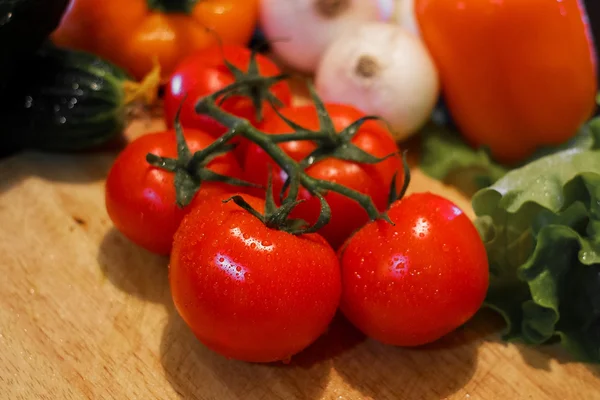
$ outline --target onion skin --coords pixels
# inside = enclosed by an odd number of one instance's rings
[[[395,139],[401,141],[415,134],[430,116],[439,97],[439,79],[434,63],[423,43],[414,35],[396,25],[375,22],[366,24],[337,38],[325,52],[316,73],[316,88],[320,96],[327,102],[351,104],[365,113],[380,116],[389,123]]]
[[[260,5],[260,24],[267,40],[270,42],[274,56],[289,67],[298,71],[306,73],[314,73],[324,51],[333,40],[345,31],[354,29],[364,22],[376,21],[386,17],[378,2],[373,0],[261,0]]]
[[[415,12],[414,8],[415,4],[415,0],[395,0],[394,11],[393,19],[395,23],[417,36],[421,35],[420,34]]]

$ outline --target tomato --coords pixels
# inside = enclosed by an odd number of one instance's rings
[[[306,173],[311,177],[335,182],[370,196],[377,208],[381,211],[385,210],[393,176],[397,172],[397,187],[402,187],[403,169],[400,156],[395,156],[377,164],[371,165],[329,158],[318,162],[306,169]],[[325,197],[331,208],[332,213],[330,222],[318,232],[336,249],[348,236],[367,222],[369,218],[365,210],[353,200],[336,193],[329,192]],[[252,144],[248,147],[244,167],[245,180],[266,186],[270,166],[273,172],[273,190],[277,199],[287,176],[258,145]],[[376,121],[367,121],[360,129],[351,141],[357,147],[377,157],[384,157],[399,150],[389,131]],[[319,129],[319,124],[315,105],[306,106],[288,107],[280,110],[281,114],[308,129]],[[327,104],[326,108],[338,132],[365,115],[350,105]],[[320,211],[320,201],[303,188],[298,195],[300,199],[306,200],[295,209],[292,215],[297,218],[301,218],[310,223],[316,222]],[[279,146],[296,161],[303,159],[316,148],[315,142],[306,141],[290,141]],[[275,116],[266,120],[261,128],[265,133],[274,134],[291,133],[291,128],[280,118]]]
[[[106,181],[105,201],[108,214],[116,228],[134,243],[152,252],[165,255],[170,252],[174,234],[184,216],[190,209],[200,206],[205,199],[213,195],[234,191],[237,189],[225,183],[203,182],[200,190],[193,199],[192,203],[182,209],[176,205],[176,195],[174,185],[174,174],[152,166],[146,162],[146,154],[151,153],[164,157],[175,158],[177,154],[176,147],[176,137],[174,131],[164,131],[141,136],[129,144],[119,155],[112,166]],[[231,153],[227,153],[216,158],[207,165],[209,169],[220,174],[236,177],[242,175],[239,165]],[[191,152],[203,149],[212,143],[214,139],[205,132],[190,129],[186,129],[184,135]]]
[[[168,77],[180,61],[188,55],[198,50],[207,48],[217,43],[243,45],[248,44],[258,20],[258,0],[126,0],[71,0],[71,5],[63,17],[60,25],[51,38],[59,46],[78,49],[96,54],[129,71],[135,78],[140,79],[151,71],[154,57],[159,61],[164,78]]]
[[[169,279],[174,303],[180,315],[201,342],[209,348],[225,357],[252,362],[269,362],[288,359],[308,346],[324,333],[336,313],[341,293],[340,268],[335,252],[318,234],[295,235],[267,227],[257,218],[233,203],[222,203],[227,196],[218,196],[207,200],[205,207],[210,213],[200,209],[193,210],[184,219],[175,236],[170,262]],[[256,211],[264,212],[264,200],[248,195],[242,195]]]
[[[580,127],[594,113],[597,88],[596,57],[587,16],[580,0],[547,1],[543,0],[415,0],[414,10],[421,35],[433,57],[439,70],[445,101],[461,133],[473,146],[488,146],[495,159],[508,164],[520,163],[531,155],[538,147],[562,144],[574,136]]]
[[[382,220],[369,223],[350,238],[339,251],[343,282],[341,310],[352,323],[367,335],[386,344],[405,346],[416,346],[434,341],[457,328],[471,318],[481,306],[486,294],[489,276],[486,251],[475,227],[468,217],[455,205],[447,199],[431,193],[416,193],[395,202],[387,213],[396,226]]]
[[[185,127],[201,129],[217,137],[226,132],[227,128],[206,115],[200,115],[195,112],[195,106],[198,100],[219,90],[235,82],[235,78],[225,64],[225,59],[243,72],[247,71],[251,58],[251,51],[245,47],[237,46],[216,46],[195,53],[181,62],[171,76],[165,90],[164,105],[165,121],[169,127],[173,126],[174,121],[177,111],[181,106],[180,122]],[[248,120],[256,127],[259,123],[256,117],[256,111],[251,99],[243,96],[234,96],[224,101],[222,108],[229,113]],[[281,74],[281,70],[270,59],[263,55],[257,53],[256,60],[259,72],[263,76],[275,76]],[[281,81],[271,87],[270,92],[285,105],[290,105],[292,96],[291,90],[287,82]],[[269,102],[263,101],[263,113],[268,114],[270,107]],[[235,152],[239,154],[245,153],[245,144]]]

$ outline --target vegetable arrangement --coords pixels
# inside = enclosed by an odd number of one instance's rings
[[[276,96],[274,89],[285,77],[273,70],[259,71],[259,55],[252,53],[233,66],[233,57],[244,52],[225,47],[221,53],[211,48],[197,53],[192,60],[185,60],[171,78],[185,82],[184,93],[197,93],[193,117],[188,97],[184,96],[174,116],[173,130],[145,135],[132,142],[118,157],[107,178],[106,207],[116,227],[132,241],[153,252],[170,255],[169,278],[176,309],[202,343],[226,357],[253,362],[285,361],[307,347],[326,331],[338,308],[366,334],[385,343],[412,346],[431,342],[459,327],[477,312],[483,301],[488,285],[487,255],[473,223],[451,201],[429,194],[404,195],[410,183],[410,170],[382,118],[365,114],[350,105],[325,103],[310,85],[311,104],[302,106],[287,105]],[[207,94],[204,81],[184,79],[192,64],[200,71],[219,68],[228,83]],[[448,227],[464,234],[459,240],[441,236]],[[240,158],[239,147],[244,148],[242,173],[233,154]],[[245,101],[245,107],[231,107],[226,101]],[[395,307],[410,306],[410,312],[394,312]],[[427,322],[415,317],[429,312]],[[217,53],[223,57],[220,63],[214,62]],[[209,133],[207,127],[223,127]],[[199,121],[210,121],[209,125],[199,125]],[[436,296],[445,300],[431,302]]]
[[[72,151],[97,147],[121,133],[134,103],[154,104],[162,82],[165,130],[140,136],[119,153],[106,179],[105,206],[114,226],[133,242],[151,252],[169,256],[169,285],[178,312],[203,344],[226,357],[252,362],[287,361],[323,334],[338,309],[367,336],[393,346],[418,346],[435,341],[464,324],[484,305],[500,312],[509,324],[505,338],[537,345],[557,340],[581,360],[600,362],[598,275],[599,120],[590,120],[597,88],[596,59],[583,7],[575,0],[555,2],[405,0],[376,2],[364,0],[274,1],[144,1],[72,0],[58,27],[45,44],[66,2],[48,2],[48,21],[23,51],[6,46],[0,64],[6,73],[1,111],[8,128],[2,140],[14,147]],[[407,193],[411,171],[398,143],[414,136],[421,138],[420,169],[473,195],[474,222],[452,202],[433,193]],[[309,85],[310,105],[296,105],[283,65],[315,76],[315,86]],[[273,59],[245,46],[259,23],[272,49]],[[437,126],[430,121],[442,92],[455,126]],[[0,41],[7,41],[6,27],[23,28],[0,22]],[[0,11],[12,12],[0,1]]]

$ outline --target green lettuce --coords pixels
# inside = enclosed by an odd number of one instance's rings
[[[596,119],[585,127],[586,139],[559,151],[539,155],[536,159],[521,167],[508,171],[492,185],[477,192],[471,201],[477,217],[476,223],[487,249],[490,271],[490,284],[485,305],[499,312],[508,323],[504,339],[534,345],[558,341],[579,360],[600,363],[600,150],[595,149],[595,127],[599,125]]]
[[[498,179],[508,172],[507,168],[493,161],[486,148],[474,149],[465,142],[459,134],[445,127],[431,125],[421,133],[421,143],[419,168],[426,174],[433,178],[452,185],[469,195],[473,194],[478,190],[492,184]]]
[[[419,166],[422,171],[431,177],[445,182],[456,187],[468,195],[472,195],[479,190],[489,186],[513,169],[519,168],[543,157],[568,149],[590,149],[594,147],[600,137],[600,119],[594,119],[583,126],[573,138],[560,146],[553,146],[541,147],[528,159],[513,167],[508,167],[493,160],[487,148],[483,147],[475,149],[466,143],[457,131],[439,124],[429,123],[420,133],[420,157]]]

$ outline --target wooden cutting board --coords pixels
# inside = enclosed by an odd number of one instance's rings
[[[498,332],[503,326],[496,315],[483,312],[465,326],[436,343],[416,350],[385,346],[362,336],[339,316],[325,336],[287,365],[257,365],[227,360],[201,346],[174,310],[167,282],[167,260],[133,246],[112,227],[104,208],[104,179],[117,151],[80,155],[49,155],[26,153],[0,161],[0,359],[0,399],[201,399],[205,400],[320,399],[344,400],[355,399],[511,399],[600,399],[600,368],[570,362],[557,348],[535,349],[501,343]],[[415,169],[411,191],[432,191],[447,196],[472,215],[468,200],[455,190],[430,179]],[[125,135],[129,138],[163,127],[160,120],[143,119],[132,122]]]

